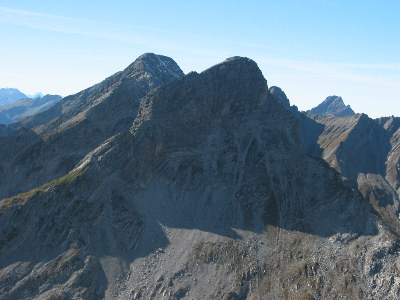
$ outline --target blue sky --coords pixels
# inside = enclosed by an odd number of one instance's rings
[[[237,55],[249,57],[256,61],[268,81],[268,86],[277,85],[283,89],[292,103],[305,110],[317,105],[330,95],[339,95],[357,112],[363,112],[373,117],[395,115],[400,117],[400,1],[343,0],[297,1],[130,1],[13,1],[1,0],[0,5],[0,87],[15,87],[28,94],[40,91],[46,93],[57,93],[64,96],[77,92],[98,82],[129,65],[136,58],[147,51],[172,57],[181,67],[185,73],[204,70],[228,57]]]

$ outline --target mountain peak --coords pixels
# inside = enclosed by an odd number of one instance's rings
[[[254,61],[249,58],[245,57],[238,56],[228,57],[224,62],[221,63],[237,62],[242,62],[246,63],[247,62],[251,62],[255,63]]]
[[[250,68],[252,68],[259,69],[257,63],[251,59],[246,57],[237,56],[233,56],[233,57],[228,58],[224,61],[222,63],[218,64],[212,68],[222,65],[230,65],[232,66],[245,65]]]
[[[356,113],[351,109],[350,105],[345,105],[342,98],[340,96],[332,95],[333,96],[328,96],[322,103],[312,109],[307,111],[309,113],[317,115],[329,115],[342,116],[353,115]]]
[[[145,53],[137,58],[136,60],[123,71],[123,77],[128,78],[133,78],[141,85],[147,85],[151,88],[162,85],[172,80],[183,76],[184,74],[178,65],[173,59],[166,56],[154,54],[155,53]]]
[[[221,76],[228,81],[232,79],[231,76],[235,76],[238,86],[249,80],[256,82],[261,83],[262,89],[267,88],[267,80],[263,76],[261,71],[258,66],[256,62],[246,57],[235,56],[226,59],[226,60],[202,72],[201,74],[205,74],[213,76]]]

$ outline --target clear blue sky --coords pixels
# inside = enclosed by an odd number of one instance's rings
[[[318,104],[330,95],[339,95],[358,112],[364,112],[373,117],[393,115],[400,116],[400,1],[345,0],[239,1],[110,1],[15,1],[1,0],[0,8],[0,87],[15,87],[28,94],[36,92],[55,93],[65,96],[86,88],[123,69],[142,53],[149,52],[170,56],[180,65],[184,72],[201,71],[231,56],[239,55],[249,57],[256,61],[268,81],[268,86],[277,85],[283,89],[292,103],[304,111]]]

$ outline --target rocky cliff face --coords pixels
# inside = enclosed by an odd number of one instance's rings
[[[345,116],[352,115],[356,114],[354,112],[349,105],[346,106],[343,101],[341,97],[337,96],[328,96],[321,104],[306,112],[308,113],[318,115],[326,115]]]
[[[132,111],[131,122],[112,131],[111,135],[92,148],[68,174],[25,193],[0,201],[0,298],[33,298],[50,299],[73,298],[96,299],[259,299],[398,298],[400,294],[398,222],[394,213],[398,208],[398,197],[385,180],[380,162],[367,168],[377,174],[357,174],[358,184],[354,187],[343,181],[338,171],[346,170],[351,177],[359,165],[332,168],[325,161],[304,152],[304,119],[277,101],[276,93],[268,90],[267,84],[255,62],[246,58],[234,57],[199,74],[191,73],[147,93],[138,103],[138,108]],[[336,138],[346,141],[350,133],[361,122],[366,122],[372,135],[385,127],[397,132],[387,121],[370,121],[358,116],[343,125],[335,120],[309,119],[310,135],[325,132],[321,137],[327,150],[325,158],[335,156],[339,163],[342,154],[329,138],[331,131],[339,131]],[[40,130],[26,130],[4,137],[17,146],[22,142],[21,135],[31,135],[39,143],[50,143]],[[393,137],[391,149],[397,145],[397,140]],[[341,127],[329,131],[327,125]]]

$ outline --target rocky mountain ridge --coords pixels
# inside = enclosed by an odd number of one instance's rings
[[[21,127],[1,137],[14,148],[1,149],[15,165],[1,167],[20,169],[36,160],[28,154],[40,144],[40,154],[73,151],[81,153],[64,176],[58,179],[48,164],[38,167],[53,175],[54,180],[34,185],[35,189],[1,200],[0,208],[0,298],[60,299],[65,298],[100,299],[276,299],[377,298],[396,299],[400,296],[398,194],[394,188],[400,182],[392,166],[398,158],[398,120],[394,118],[372,120],[364,115],[341,117],[308,115],[297,112],[279,87],[270,88],[253,60],[235,56],[199,74],[194,72],[183,76],[169,58],[169,64],[156,63],[152,66],[169,66],[158,78],[150,71],[143,75],[148,61],[135,63],[142,75],[122,76],[119,72],[92,90],[97,96],[79,94],[63,101],[64,112],[55,120],[30,129]],[[77,135],[66,124],[77,120],[80,128],[89,130],[92,144],[74,146],[72,137]],[[25,124],[43,123],[44,116],[35,116]],[[72,143],[60,144],[48,134],[55,132],[55,136]],[[151,81],[163,77],[159,86],[151,89]],[[353,148],[365,159],[353,159]],[[370,147],[377,135],[382,143]],[[97,137],[90,128],[97,128],[101,134]],[[115,116],[122,116],[124,122],[115,121]],[[151,54],[153,63],[160,60]],[[114,120],[104,120],[109,114]]]

